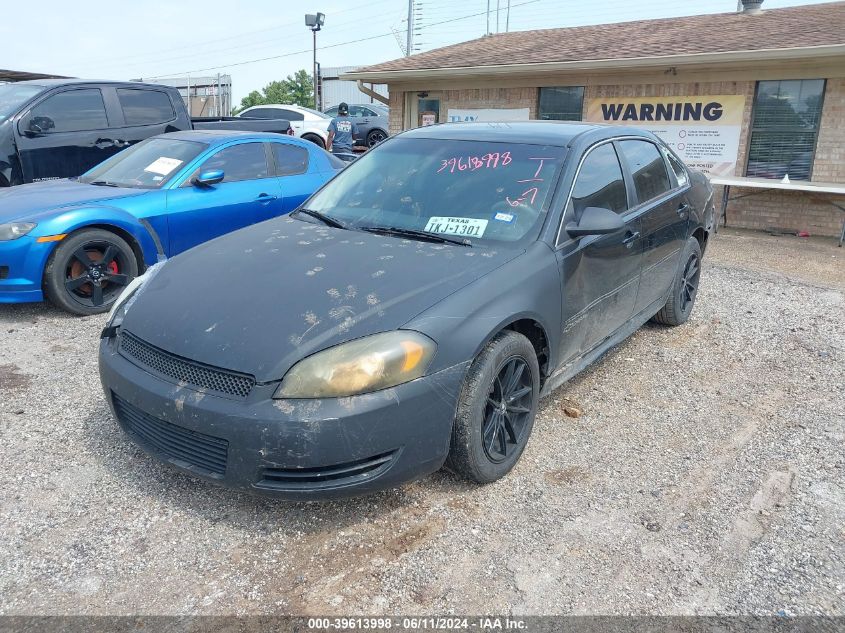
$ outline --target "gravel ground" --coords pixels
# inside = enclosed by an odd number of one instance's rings
[[[706,258],[701,292],[692,321],[676,330],[648,325],[586,372],[543,401],[533,437],[523,458],[509,478],[478,488],[444,474],[364,499],[322,504],[290,504],[223,490],[160,466],[123,437],[105,407],[97,375],[96,344],[103,317],[76,319],[44,306],[0,306],[0,614],[496,613],[537,614],[845,614],[845,453],[845,251],[831,242],[725,231],[714,241]]]

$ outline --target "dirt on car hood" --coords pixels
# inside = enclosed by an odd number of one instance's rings
[[[277,381],[297,361],[317,351],[345,341],[396,328],[449,295],[519,255],[520,249],[500,249],[431,243],[334,228],[286,217],[265,222],[216,239],[168,261],[160,273],[153,278],[125,317],[124,327],[135,335],[167,351],[192,360],[254,375],[259,382]]]

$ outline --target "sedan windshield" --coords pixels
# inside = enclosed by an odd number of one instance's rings
[[[197,156],[208,147],[205,143],[163,138],[151,138],[121,152],[95,167],[79,178],[79,182],[101,185],[131,188],[154,189],[160,188],[176,175],[184,165]]]
[[[32,85],[7,84],[9,85],[0,85],[0,122],[15,114],[21,105],[44,90],[44,86]]]
[[[401,229],[451,237],[472,243],[519,241],[534,233],[544,219],[556,180],[564,161],[565,149],[557,146],[456,140],[399,138],[387,142],[350,165],[305,204],[308,209],[329,217],[352,229]]]

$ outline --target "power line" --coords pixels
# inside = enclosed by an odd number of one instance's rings
[[[262,58],[219,65],[198,69],[179,71],[158,75],[151,75],[146,78],[150,79],[160,79],[185,75],[189,74],[239,66],[289,57],[305,53],[311,52],[313,48],[308,48],[301,50]],[[339,43],[322,46],[316,50],[323,50],[393,36],[393,31],[389,32]],[[467,15],[429,24],[425,28],[471,18],[486,14],[486,11]],[[527,0],[511,6],[515,7],[522,6],[539,2],[541,0]]]

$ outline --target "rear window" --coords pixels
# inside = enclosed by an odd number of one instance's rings
[[[117,89],[118,98],[120,102],[124,116],[127,125],[149,125],[167,122],[174,119],[175,115],[170,98],[166,93],[156,90],[134,89]]]

